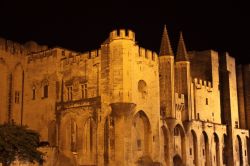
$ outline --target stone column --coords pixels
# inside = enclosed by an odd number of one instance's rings
[[[114,125],[115,135],[114,146],[115,156],[113,164],[115,165],[124,166],[131,165],[132,150],[131,147],[131,129],[132,115],[135,105],[136,104],[130,103],[115,103],[111,104],[112,111],[112,115],[114,118]]]

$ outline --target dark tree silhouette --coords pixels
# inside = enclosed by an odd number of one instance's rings
[[[9,166],[13,161],[17,159],[21,161],[26,161],[34,163],[35,162],[42,163],[43,161],[43,153],[37,150],[37,149],[39,145],[39,134],[36,132],[27,128],[27,126],[21,126],[14,124],[1,124],[0,127],[0,163],[1,163],[5,166]]]

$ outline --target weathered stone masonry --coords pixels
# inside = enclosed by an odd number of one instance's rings
[[[0,38],[0,123],[11,122],[28,126],[41,134],[41,140],[48,146],[41,149],[47,153],[45,166],[88,166],[92,165],[105,166],[161,165],[172,166],[247,166],[249,162],[249,142],[250,114],[249,69],[248,65],[236,67],[235,59],[227,53],[219,54],[215,50],[197,51],[187,51],[182,34],[181,33],[176,55],[172,50],[166,27],[164,27],[161,45],[159,54],[138,46],[135,41],[135,33],[129,30],[114,30],[98,49],[83,53],[73,51],[58,47],[50,48],[30,42],[23,45]]]

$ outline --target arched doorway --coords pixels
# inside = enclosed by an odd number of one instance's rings
[[[163,139],[163,150],[164,154],[163,152],[165,163],[166,161],[166,165],[170,165],[169,160],[170,162],[169,155],[169,132],[165,126],[162,126],[161,129],[162,129]]]
[[[145,113],[143,111],[139,111],[134,117],[132,123],[132,146],[134,162],[138,164],[138,160],[142,158],[150,158],[151,144],[151,129],[149,120]]]
[[[88,118],[85,123],[84,125],[83,134],[83,155],[84,164],[95,164],[96,162],[96,146],[97,148],[96,139],[96,124],[93,118]]]
[[[194,130],[191,130],[192,138],[192,146],[193,144],[191,151],[192,153],[193,151],[193,161],[195,162],[193,162],[195,166],[198,166],[198,149],[197,140],[197,136]]]
[[[238,145],[237,143],[238,148],[237,149],[238,155],[238,159],[240,166],[243,166],[243,154],[242,147],[242,143],[241,139],[239,135],[237,135],[237,139]]]
[[[215,166],[219,166],[220,164],[220,155],[219,142],[219,138],[217,134],[215,132],[214,134],[214,144],[215,156],[213,158],[214,162],[213,160]]]
[[[70,114],[62,119],[62,123],[60,129],[60,137],[59,135],[60,141],[60,145],[63,150],[63,151],[68,152],[77,152],[77,146],[78,142],[77,138],[78,128],[80,126],[77,126],[76,119],[71,117]]]
[[[206,166],[211,166],[210,162],[209,158],[210,159],[209,147],[209,143],[207,133],[204,131],[203,130],[202,137],[202,142],[201,140],[202,146],[201,145],[202,149],[202,153],[204,164]]]
[[[182,159],[182,160],[185,164],[186,155],[186,151],[185,138],[185,133],[183,127],[179,124],[177,124],[174,129],[173,133],[174,137],[174,154],[178,154]]]
[[[173,158],[173,160],[174,166],[183,166],[183,163],[181,157],[179,155],[175,155]]]

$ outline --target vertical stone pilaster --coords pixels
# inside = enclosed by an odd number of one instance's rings
[[[124,166],[131,165],[131,154],[132,150],[131,149],[131,117],[133,109],[135,105],[136,104],[130,103],[113,103],[115,104],[111,104],[112,110],[112,115],[114,118],[114,130],[115,134],[114,147],[115,154],[114,165]]]

